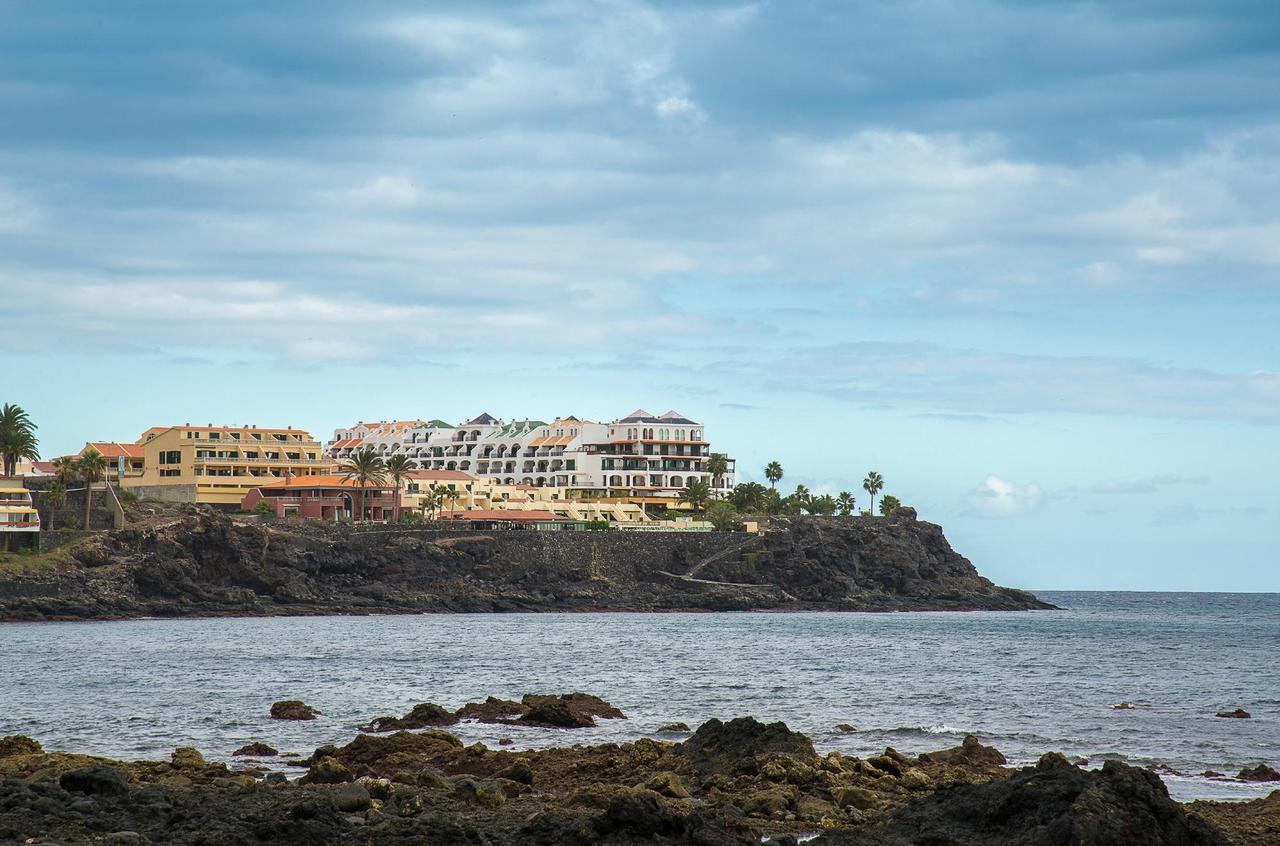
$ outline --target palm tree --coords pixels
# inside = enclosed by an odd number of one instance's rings
[[[90,527],[91,499],[93,484],[103,477],[108,466],[107,459],[95,449],[89,448],[77,460],[76,465],[79,475],[85,483],[85,499],[83,528],[87,531]]]
[[[843,517],[847,517],[853,514],[856,508],[856,499],[849,491],[841,491],[836,498],[836,504],[839,515]]]
[[[685,488],[680,491],[679,501],[689,505],[695,510],[700,511],[705,508],[712,495],[712,490],[706,482],[697,478],[691,478]]]
[[[808,488],[802,484],[798,484],[793,494],[786,498],[789,513],[798,513],[803,510],[808,510],[813,498]]]
[[[729,467],[727,457],[722,453],[713,453],[710,454],[706,467],[707,472],[711,474],[714,483],[713,487],[717,489],[721,487],[721,478],[728,473]]]
[[[53,460],[52,464],[54,468],[58,481],[65,486],[69,482],[74,480],[78,475],[78,471],[76,466],[77,460],[75,456],[61,456]]]
[[[341,475],[345,480],[357,482],[358,488],[358,510],[355,521],[363,520],[364,515],[365,489],[369,486],[380,486],[386,484],[386,462],[372,447],[364,447],[353,455],[341,468]]]
[[[395,486],[394,495],[394,518],[397,523],[400,519],[401,513],[400,497],[401,483],[410,471],[416,468],[416,462],[402,453],[398,453],[385,461],[385,471]]]
[[[768,489],[756,482],[739,483],[728,496],[728,500],[740,512],[750,514],[758,514],[765,510],[765,503]]]
[[[447,505],[451,516],[454,511],[458,502],[461,498],[461,493],[454,488],[444,487],[441,491],[441,506]]]
[[[881,515],[887,516],[891,514],[902,505],[901,501],[895,496],[886,494],[882,498],[880,506]]]
[[[807,510],[812,514],[824,516],[830,516],[835,513],[837,506],[835,498],[829,494],[825,494],[817,497],[811,497],[807,506]]]
[[[51,509],[57,509],[64,506],[66,499],[66,489],[59,481],[54,481],[45,487],[42,493],[46,498]]]
[[[875,504],[875,496],[883,489],[884,485],[883,479],[878,472],[871,470],[868,474],[863,483],[863,488],[870,494],[871,500],[871,507],[870,511],[874,516]]]
[[[763,470],[767,480],[770,482],[771,487],[776,487],[776,483],[782,479],[784,474],[782,465],[776,461],[770,461]]]
[[[38,460],[38,441],[34,434],[36,427],[26,412],[20,406],[6,403],[0,409],[0,468],[0,476],[15,476],[17,463],[24,459],[33,461]]]

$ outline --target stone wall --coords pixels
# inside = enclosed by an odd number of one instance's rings
[[[170,485],[130,485],[125,489],[142,499],[155,499],[169,502],[188,503],[195,503],[197,496],[197,486],[191,485],[168,484]]]
[[[84,524],[84,489],[66,491],[64,503],[58,508],[51,507],[48,496],[33,490],[32,496],[41,519],[42,530],[82,529]],[[90,521],[89,525],[90,529],[99,530],[117,528],[117,515],[109,493],[100,484],[92,493]]]

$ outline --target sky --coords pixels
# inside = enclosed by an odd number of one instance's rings
[[[1273,0],[782,2],[394,2],[0,2],[0,290],[4,290],[0,397],[31,412],[46,456],[77,450],[87,439],[132,440],[151,425],[197,422],[304,426],[322,439],[357,419],[582,416],[599,419],[674,409],[704,422],[714,447],[736,457],[740,480],[762,480],[766,461],[784,464],[783,486],[858,493],[870,468],[994,581],[1027,588],[1280,591],[1280,12]]]

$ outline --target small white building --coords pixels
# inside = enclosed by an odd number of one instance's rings
[[[31,495],[19,479],[0,479],[0,551],[8,552],[24,548],[35,548],[39,546],[38,540],[41,527],[39,514],[33,503]]]

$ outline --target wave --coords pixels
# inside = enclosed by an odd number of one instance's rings
[[[903,726],[884,729],[880,728],[870,728],[862,730],[861,734],[875,733],[888,734],[923,735],[940,735],[949,734],[962,736],[973,733],[965,729],[943,724],[927,726]]]

